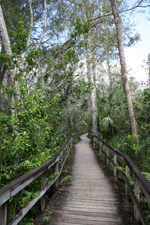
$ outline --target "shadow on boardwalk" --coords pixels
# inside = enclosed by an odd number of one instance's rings
[[[73,224],[75,225],[80,224],[99,225],[97,224],[110,225],[136,225],[137,223],[132,220],[133,218],[132,206],[131,204],[120,190],[120,186],[118,181],[113,178],[111,173],[109,170],[99,163],[90,145],[90,140],[86,134],[81,136],[81,141],[75,145],[75,152],[73,165],[71,170],[72,180],[70,184],[60,188],[52,197],[48,203],[45,212],[39,214],[35,220],[34,224],[39,225],[43,224],[46,225],[50,224],[53,225],[59,225],[61,224],[66,225]],[[46,214],[47,221],[43,222],[43,218]]]

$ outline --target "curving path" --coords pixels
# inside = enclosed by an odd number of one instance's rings
[[[87,136],[87,134],[81,135],[81,141],[75,145],[75,149],[76,147],[74,162],[72,170],[72,177],[73,179],[69,187],[60,188],[58,192],[56,192],[50,200],[45,211],[45,215],[48,215],[48,211],[52,212],[51,213],[50,218],[51,219],[47,218],[48,221],[43,223],[42,218],[44,214],[40,215],[40,217],[37,217],[34,224],[59,225],[80,225],[78,224],[97,225],[99,224],[104,225],[133,225],[137,223],[132,220],[132,208],[131,203],[127,201],[127,200],[122,193],[120,193],[118,182],[114,180],[110,173],[104,169],[100,166],[90,145],[90,140]]]

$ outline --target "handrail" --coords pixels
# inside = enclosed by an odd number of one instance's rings
[[[44,211],[46,203],[46,198],[45,194],[50,187],[55,183],[55,188],[57,189],[59,185],[59,177],[63,168],[65,162],[67,158],[69,152],[72,146],[73,138],[76,134],[78,135],[78,133],[72,134],[69,138],[54,157],[47,162],[42,163],[41,165],[35,168],[23,175],[6,185],[0,189],[0,225],[17,225],[21,220],[34,205],[40,198],[41,200],[41,211]],[[9,211],[8,207],[9,203],[9,199],[16,195],[19,192],[36,179],[42,175],[41,189],[38,194],[38,195],[34,196],[27,204],[15,217],[9,224],[9,220],[8,215],[9,217]],[[57,174],[47,185],[46,182],[46,173],[54,164],[56,164],[55,168],[55,172],[57,172]],[[59,161],[61,158],[61,163],[59,167]]]
[[[90,132],[89,131],[89,135],[92,140],[93,143],[96,144],[99,151],[100,153],[100,151],[106,156],[107,160],[107,165],[108,167],[110,161],[113,164],[114,168],[114,177],[117,178],[117,171],[119,171],[121,173],[125,180],[125,193],[127,193],[129,188],[134,204],[134,216],[136,221],[139,221],[139,217],[140,218],[143,225],[148,225],[148,223],[144,215],[139,203],[140,197],[140,188],[150,203],[150,183],[144,176],[129,157],[123,153],[111,146],[99,137],[98,137]],[[125,173],[118,168],[117,165],[117,156],[123,160],[125,162],[126,166],[126,173]],[[128,178],[128,176],[130,175],[130,171],[134,177],[134,189],[133,191]],[[114,155],[113,160],[109,157],[109,150],[111,150],[112,151]],[[105,153],[105,148],[107,148],[107,150]],[[96,141],[97,139],[97,143]]]

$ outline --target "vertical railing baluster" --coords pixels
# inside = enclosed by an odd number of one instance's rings
[[[63,152],[61,157],[61,161],[60,168],[62,168],[63,162],[65,157],[63,153],[65,152]]]
[[[134,193],[139,203],[140,197],[140,187],[137,181],[136,180],[135,178],[134,181]],[[137,222],[139,222],[139,217],[140,217],[139,213],[138,208],[135,202],[134,203],[134,217]]]
[[[93,146],[93,135],[91,133],[91,143]]]
[[[93,146],[95,149],[95,137],[93,135]]]
[[[126,164],[126,175],[129,179],[130,172],[129,168]],[[129,193],[128,192],[128,186],[126,181],[125,183],[125,194]]]
[[[58,175],[59,171],[59,162],[57,162],[55,166],[55,170],[56,176]],[[58,190],[59,186],[59,176],[55,182],[55,189]]]
[[[73,138],[71,138],[70,146],[70,150],[71,150],[73,142]]]
[[[46,172],[42,174],[41,183],[41,189],[45,188],[46,184],[47,173]],[[41,198],[41,211],[44,211],[46,206],[46,194],[44,194]]]
[[[101,140],[97,139],[97,150],[99,153],[99,149],[100,141]]]
[[[101,142],[100,140],[99,149],[99,155],[101,152]]]
[[[107,146],[107,155],[109,158],[109,148]],[[109,159],[107,158],[106,162],[107,160],[107,166],[109,166]]]
[[[117,156],[114,152],[113,160],[116,165],[117,163]],[[114,178],[117,178],[117,170],[115,166],[114,167]]]
[[[2,205],[0,207],[0,224],[3,225],[7,225],[9,221],[9,201],[6,202]]]
[[[103,151],[105,151],[105,146],[103,142]],[[104,152],[103,154],[103,158],[105,158]]]

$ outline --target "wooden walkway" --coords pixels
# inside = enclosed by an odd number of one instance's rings
[[[76,146],[75,156],[72,171],[72,178],[71,185],[61,188],[54,194],[50,200],[44,213],[39,215],[35,220],[34,224],[41,225],[41,224],[48,225],[74,225],[80,224],[95,225],[101,224],[104,225],[133,225],[138,224],[133,221],[132,208],[131,203],[127,201],[126,197],[119,191],[118,181],[115,181],[111,174],[106,170],[100,166],[92,149],[90,146],[90,139],[86,135],[82,135],[81,140]],[[43,222],[43,217],[47,215],[47,221]],[[51,212],[49,220],[48,212]]]

